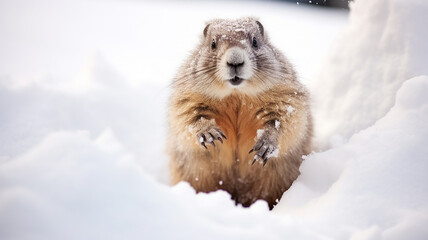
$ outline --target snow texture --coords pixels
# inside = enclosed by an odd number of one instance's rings
[[[420,0],[358,0],[352,3],[349,23],[331,46],[332,39],[347,22],[345,13],[322,9],[306,9],[303,5],[275,3],[231,3],[227,2],[155,3],[132,1],[18,1],[0,2],[0,184],[0,239],[328,239],[425,239],[428,234],[428,160],[427,138],[428,134],[428,70],[424,65],[428,61],[426,17],[428,2]],[[225,191],[198,194],[186,183],[169,186],[167,158],[164,153],[166,126],[166,106],[169,94],[168,86],[181,61],[197,42],[205,21],[215,17],[235,18],[238,12],[244,15],[258,14],[272,40],[292,61],[302,79],[312,89],[319,145],[331,148],[305,156],[301,169],[301,175],[284,195],[275,209],[269,213],[266,202],[259,201],[249,208],[237,207]],[[315,74],[330,47],[333,46],[319,76]]]
[[[254,140],[256,141],[261,138],[265,131],[264,129],[258,129],[257,132],[256,136]]]
[[[269,158],[274,157],[278,157],[279,156],[280,148],[278,147],[276,148],[275,149],[272,153],[271,153],[266,156]]]
[[[427,75],[426,57],[428,53],[428,45],[426,41],[428,37],[428,28],[421,23],[427,22],[427,2],[423,0],[416,0],[406,1],[402,0],[376,1],[360,0],[352,4],[349,26],[342,32],[336,40],[330,55],[324,65],[319,80],[314,82],[315,98],[316,122],[323,123],[322,127],[317,128],[320,141],[324,142],[330,136],[335,135],[339,138],[348,139],[354,134],[372,125],[380,118],[386,115],[395,102],[395,93],[407,79],[420,75]]]
[[[281,123],[277,120],[275,120],[275,129],[278,130],[279,130]]]

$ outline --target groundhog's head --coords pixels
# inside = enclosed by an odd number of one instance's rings
[[[195,74],[196,85],[204,85],[208,94],[221,98],[230,94],[235,91],[242,92],[246,94],[256,94],[273,86],[278,79],[285,67],[281,63],[281,54],[275,51],[269,43],[262,24],[256,18],[241,18],[236,20],[232,20],[216,19],[209,22],[204,29],[200,46],[190,64],[190,68]]]

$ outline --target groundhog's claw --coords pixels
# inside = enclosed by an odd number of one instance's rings
[[[198,134],[197,133],[197,137],[200,144],[206,149],[207,149],[206,143],[210,144],[214,147],[216,146],[214,141],[217,140],[221,143],[223,144],[223,138],[227,140],[227,139],[223,133],[218,129],[214,128]]]
[[[254,152],[255,150],[255,154],[252,163],[251,162],[252,165],[257,161],[263,162],[263,166],[265,166],[269,158],[273,157],[274,153],[277,149],[276,144],[272,143],[269,138],[263,138],[263,137],[258,140],[254,146],[249,152],[250,153]]]

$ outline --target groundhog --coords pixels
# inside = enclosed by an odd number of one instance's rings
[[[169,125],[169,134],[167,142],[167,149],[170,156],[171,179],[174,184],[180,181],[188,181],[197,192],[209,192],[221,189],[229,192],[236,203],[247,207],[259,199],[266,200],[271,210],[277,204],[283,194],[298,176],[303,155],[310,153],[311,146],[312,126],[308,91],[297,79],[294,69],[282,53],[272,46],[262,25],[256,18],[242,18],[235,20],[216,19],[209,22],[203,31],[200,43],[181,68],[173,82],[168,111]]]

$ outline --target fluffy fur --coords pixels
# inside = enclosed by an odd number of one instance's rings
[[[295,72],[285,57],[270,44],[263,27],[260,22],[253,18],[243,18],[235,20],[227,20],[217,19],[209,22],[203,32],[200,44],[180,69],[173,83],[169,106],[169,132],[167,149],[171,159],[170,164],[172,182],[187,181],[199,192],[209,192],[223,189],[230,193],[235,201],[245,206],[249,206],[260,198],[266,200],[271,208],[276,204],[298,175],[302,157],[310,152],[311,146],[312,125],[309,102],[309,93],[297,80]],[[242,79],[242,83],[232,85],[234,77]]]

